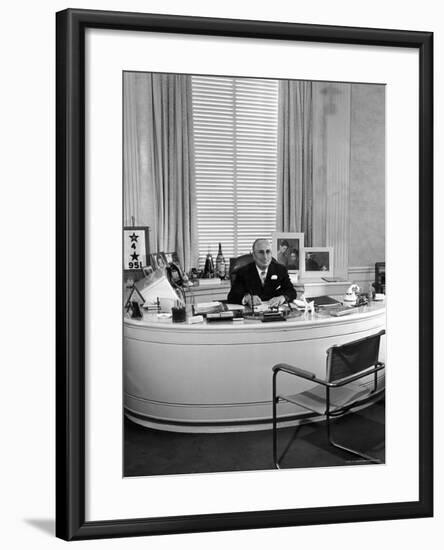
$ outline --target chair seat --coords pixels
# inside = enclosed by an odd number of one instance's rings
[[[326,389],[322,386],[317,386],[313,388],[297,394],[283,396],[279,395],[279,399],[295,404],[314,412],[320,415],[324,415],[326,411]],[[363,399],[371,393],[372,389],[362,385],[350,383],[346,386],[330,389],[330,411],[333,412],[351,404],[355,401]]]

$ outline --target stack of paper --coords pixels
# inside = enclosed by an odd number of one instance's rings
[[[221,302],[213,301],[215,302],[205,302],[194,305],[194,309],[195,315],[201,315],[211,313],[216,313],[221,312],[224,310],[223,306]]]
[[[221,279],[216,277],[214,278],[204,278],[198,279],[198,282],[199,286],[210,286],[217,285],[221,284]]]

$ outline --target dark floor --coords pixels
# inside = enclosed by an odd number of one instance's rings
[[[189,434],[160,431],[145,428],[125,419],[124,430],[124,476],[139,476],[173,474],[260,470],[272,469],[272,430],[237,433],[205,434]],[[279,452],[281,468],[319,467],[352,464],[353,458],[350,454],[334,448],[328,444],[324,421],[293,428],[279,429]],[[385,461],[385,405],[383,400],[357,413],[351,413],[334,421],[332,434],[336,441],[346,446],[350,446],[381,460]]]

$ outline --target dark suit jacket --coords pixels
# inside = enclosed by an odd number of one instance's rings
[[[236,274],[236,278],[228,295],[227,300],[228,303],[236,303],[241,304],[243,297],[247,294],[251,293],[260,297],[262,301],[267,301],[274,297],[282,295],[286,297],[289,302],[296,298],[296,292],[289,278],[286,267],[273,260],[268,268],[267,276],[263,288],[255,263],[253,262],[241,268]]]

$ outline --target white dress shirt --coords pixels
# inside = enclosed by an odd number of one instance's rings
[[[261,280],[262,284],[262,286],[264,286],[268,271],[268,266],[264,269],[259,268],[256,263],[256,268],[258,272],[260,280]],[[262,274],[262,273],[264,273],[263,277]]]

